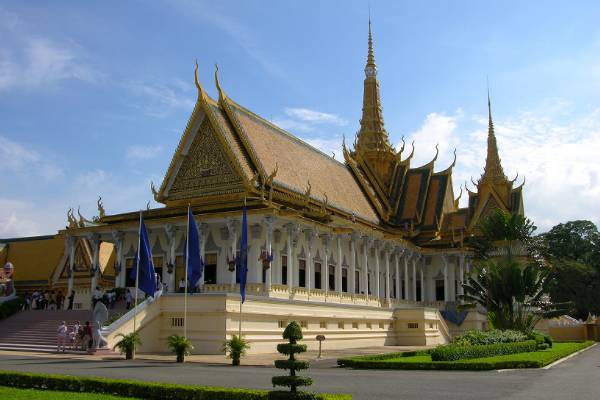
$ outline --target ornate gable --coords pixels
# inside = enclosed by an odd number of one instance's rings
[[[205,119],[200,126],[180,167],[169,191],[168,199],[172,201],[190,199],[205,196],[211,196],[244,191],[243,180],[236,171],[231,161],[226,153],[209,121]]]

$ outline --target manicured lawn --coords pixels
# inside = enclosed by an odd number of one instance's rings
[[[456,370],[486,370],[516,368],[540,368],[593,344],[590,340],[586,342],[574,342],[554,343],[553,347],[545,350],[475,359],[466,359],[455,361],[432,361],[431,355],[419,353],[411,356],[403,356],[399,353],[377,356],[356,357],[338,360],[338,365],[360,369],[433,369]]]
[[[79,393],[55,391],[11,388],[0,386],[0,399],[23,400],[124,400],[122,399],[133,400],[130,398],[114,396],[110,395],[87,393]]]

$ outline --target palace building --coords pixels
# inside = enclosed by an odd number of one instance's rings
[[[159,298],[139,305],[138,322],[146,351],[166,350],[166,337],[181,330],[183,314],[183,295],[176,293],[179,280],[184,277],[187,208],[190,203],[199,226],[205,270],[198,294],[189,296],[188,333],[198,353],[219,353],[223,341],[238,329],[240,299],[234,261],[240,242],[242,206],[247,204],[249,235],[247,300],[244,304],[243,331],[255,352],[272,351],[286,323],[295,319],[304,327],[309,347],[317,345],[313,335],[326,334],[326,347],[335,348],[390,344],[406,345],[444,343],[463,329],[484,328],[486,319],[480,310],[471,310],[464,321],[445,320],[440,311],[454,310],[463,280],[471,270],[471,251],[464,244],[465,239],[476,232],[478,221],[495,207],[523,215],[523,188],[507,178],[501,165],[488,98],[489,123],[486,159],[482,159],[483,172],[473,191],[467,190],[468,206],[460,209],[452,178],[457,153],[451,165],[436,166],[436,158],[423,165],[413,165],[414,146],[395,149],[391,144],[384,124],[370,22],[365,71],[362,116],[357,134],[352,144],[343,144],[344,162],[334,159],[234,101],[225,92],[215,71],[218,99],[210,98],[195,74],[198,99],[160,186],[151,188],[155,200],[164,206],[142,212],[150,237],[156,271],[169,290]],[[139,211],[108,216],[98,200],[98,217],[88,220],[69,211],[67,228],[50,237],[0,241],[0,264],[10,260],[14,265],[16,286],[22,290],[40,282],[64,292],[76,291],[76,308],[89,308],[91,291],[97,284],[106,287],[134,287],[128,276],[137,252]],[[109,341],[118,333],[131,331],[131,312],[106,329]],[[54,250],[44,266],[34,260],[40,253],[17,250],[21,247],[45,246]]]

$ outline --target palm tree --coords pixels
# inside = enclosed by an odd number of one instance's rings
[[[236,366],[240,365],[240,358],[246,354],[246,350],[250,348],[248,341],[241,336],[236,335],[232,335],[231,339],[225,342],[223,346],[223,351],[227,353],[228,357],[232,359],[232,365]]]
[[[128,360],[133,359],[135,355],[135,351],[136,347],[142,345],[142,342],[138,332],[134,332],[127,334],[119,334],[118,336],[123,338],[115,344],[114,349],[118,348],[121,354],[125,353],[126,359]]]
[[[185,356],[190,354],[190,353],[194,348],[190,340],[183,336],[176,335],[172,335],[167,338],[169,348],[176,354],[176,359],[178,363],[184,362]]]
[[[513,329],[530,333],[541,318],[550,318],[563,313],[562,304],[553,304],[546,298],[549,271],[534,264],[523,266],[517,261],[507,256],[497,261],[489,260],[477,267],[475,274],[469,277],[463,285],[464,293],[460,298],[467,303],[461,307],[469,308],[478,304],[486,308],[488,312],[488,318],[495,329]]]

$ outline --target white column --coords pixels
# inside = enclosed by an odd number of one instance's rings
[[[380,286],[380,248],[381,242],[377,239],[374,244],[375,250],[375,276],[374,282],[375,284],[374,291],[377,297],[381,297]]]
[[[323,264],[321,269],[321,273],[322,289],[327,294],[329,290],[329,256],[330,248],[329,248],[331,241],[332,237],[330,233],[326,233],[321,235],[323,245],[324,253]]]
[[[121,231],[112,231],[112,236],[114,244],[116,251],[116,262],[119,270],[115,277],[115,287],[123,287],[124,280],[122,279],[125,275],[125,267],[122,262],[122,255],[123,251],[124,239],[125,234]]]
[[[229,238],[231,243],[230,254],[230,258],[237,259],[237,229],[238,221],[232,218],[231,218],[226,221]],[[233,289],[236,285],[236,267],[234,270],[230,272],[230,284]],[[227,264],[227,269],[229,266]]]
[[[441,256],[444,266],[443,272],[444,276],[444,301],[447,302],[449,301],[449,296],[448,298],[449,293],[448,274],[448,257],[446,254],[442,254]]]
[[[463,286],[464,280],[464,274],[465,260],[465,256],[466,255],[462,254],[459,257],[459,277],[458,294],[463,296],[464,292]]]
[[[401,282],[399,264],[399,259],[402,253],[402,251],[398,246],[394,252],[395,256],[395,274],[396,278],[395,282],[396,288],[396,300],[402,299],[401,290]]]
[[[286,251],[287,253],[287,270],[286,272],[287,276],[286,278],[287,282],[288,290],[290,294],[292,293],[293,283],[293,254],[291,233],[288,227],[287,247]]]
[[[390,302],[390,258],[389,245],[386,245],[384,252],[385,258],[385,291],[386,301],[389,306]]]
[[[265,250],[268,256],[273,256],[272,244],[273,234],[273,229],[275,217],[271,216],[266,216],[263,221],[263,223],[265,226]],[[268,268],[265,272],[265,292],[269,295],[272,283],[272,261],[269,261]],[[262,261],[260,268],[262,268]]]
[[[171,273],[168,272],[169,268],[167,268],[168,279],[167,280],[168,288],[168,292],[175,292],[176,290],[175,274],[176,268],[176,258],[175,254],[176,246],[176,238],[177,228],[171,224],[167,224],[165,227],[165,231],[167,238],[169,250],[168,251],[168,255],[167,266],[171,265]]]
[[[73,289],[74,277],[75,272],[74,269],[74,257],[75,249],[77,241],[77,237],[68,235],[65,240],[65,246],[69,256],[68,261],[68,287],[66,297],[70,296]]]
[[[257,223],[249,226],[249,238],[248,243],[249,247],[248,252],[248,282],[257,284],[262,282],[262,262],[259,262],[260,252],[261,254],[262,236],[263,226]]]
[[[198,225],[200,240],[200,255],[202,260],[204,264],[204,269],[198,284],[201,289],[205,283],[206,263],[206,253],[205,249],[206,249],[207,238],[209,234],[209,224],[205,223],[201,223]]]
[[[426,299],[425,292],[425,287],[424,274],[425,262],[423,257],[422,261],[423,260],[420,267],[420,281],[421,295],[421,299],[422,303]]]
[[[409,299],[409,287],[408,266],[408,261],[412,254],[411,252],[407,251],[405,251],[403,260],[404,262],[404,275],[403,273],[404,279],[404,299],[407,300]]]
[[[97,285],[97,280],[99,268],[99,252],[100,238],[99,234],[95,233],[89,233],[87,237],[89,243],[92,248],[92,263],[91,267],[94,272],[91,281],[91,288],[90,295],[93,295],[95,289]]]
[[[419,257],[420,256],[416,255],[412,258],[412,300],[415,301],[417,300],[417,280],[416,265]]]
[[[368,261],[368,254],[374,241],[370,237],[366,236],[363,236],[364,259],[363,260],[364,265],[363,268],[363,291],[365,295],[369,296]]]
[[[343,235],[337,235],[337,261],[335,273],[335,291],[341,294],[342,292],[342,262],[343,258],[342,249],[342,245]]]
[[[348,278],[347,283],[348,281],[348,292],[353,294],[357,294],[355,277],[356,271],[356,243],[359,237],[357,233],[353,232],[350,236],[350,269]]]
[[[314,276],[314,258],[313,260],[314,253],[315,239],[317,238],[317,234],[315,230],[310,228],[304,230],[305,237],[307,245],[307,252],[306,267],[305,276],[306,288],[308,292],[308,296],[310,296],[310,291],[314,288],[314,284],[313,280]]]

